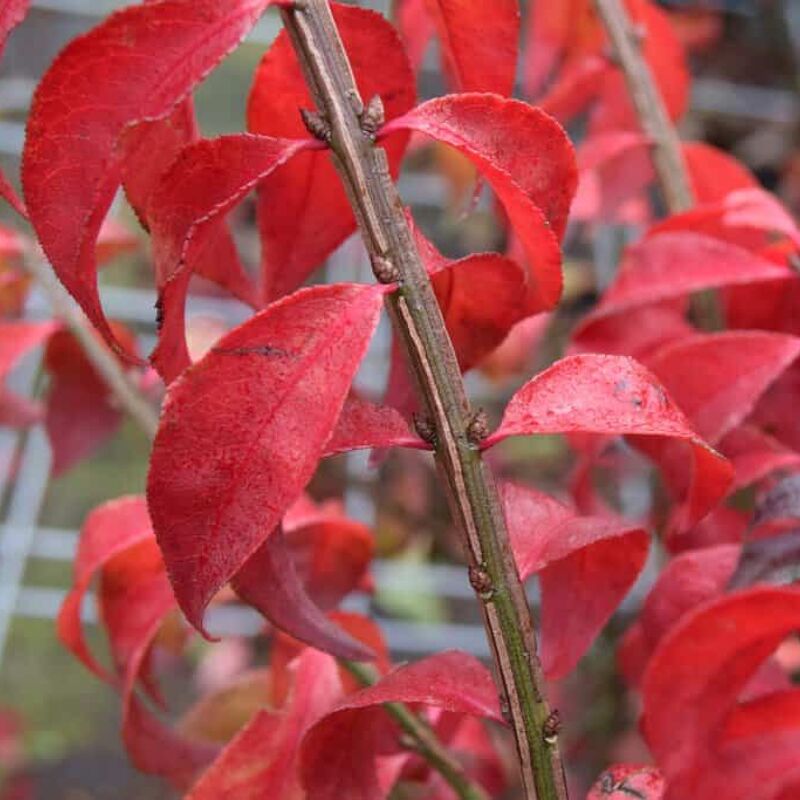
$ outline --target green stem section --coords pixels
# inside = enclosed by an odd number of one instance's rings
[[[391,179],[384,149],[375,146],[370,131],[374,126],[365,124],[365,108],[329,7],[325,0],[297,0],[293,7],[283,6],[281,13],[320,115],[308,127],[329,142],[332,159],[341,177],[378,279],[398,284],[387,303],[394,326],[405,348],[427,415],[426,424],[452,514],[462,534],[469,565],[469,578],[482,604],[484,622],[502,689],[502,697],[516,742],[526,800],[566,800],[567,793],[555,724],[544,693],[544,678],[536,647],[533,619],[513,557],[496,484],[478,449],[476,415],[470,410],[457,360],[428,276],[416,248],[399,195]],[[368,110],[374,115],[376,103],[371,102]]]
[[[410,740],[410,747],[428,762],[432,767],[438,771],[461,800],[491,800],[483,788],[472,781],[465,773],[462,766],[441,743],[428,723],[416,715],[405,704],[392,702],[382,705],[386,711],[397,723]],[[366,664],[342,660],[341,664],[364,686],[370,686],[380,678],[374,668]]]

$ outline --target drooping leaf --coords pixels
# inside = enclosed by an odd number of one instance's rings
[[[664,797],[665,783],[662,775],[656,768],[648,766],[638,766],[626,764],[618,764],[607,769],[600,775],[587,796],[585,800],[629,800],[633,798],[640,800],[660,800]]]
[[[723,497],[731,478],[731,465],[699,438],[683,415],[651,373],[632,359],[617,356],[578,355],[564,358],[525,384],[509,401],[499,428],[483,442],[487,449],[508,436],[565,433],[587,433],[673,439],[690,445],[694,464],[690,486],[677,526],[686,528],[703,517]]]
[[[381,765],[393,759],[404,758],[405,754],[398,741],[398,730],[394,721],[380,705],[393,701],[432,707],[453,713],[502,720],[497,700],[497,690],[489,672],[473,657],[454,651],[446,651],[393,671],[372,686],[347,697],[310,729],[303,743],[301,755],[301,773],[308,800],[333,800],[345,797],[363,800],[382,800],[389,788],[381,782]],[[346,760],[340,756],[347,752]]]
[[[187,785],[199,768],[213,757],[216,747],[208,743],[186,739],[163,723],[147,707],[136,691],[137,682],[159,703],[159,692],[151,674],[151,652],[154,641],[166,618],[176,610],[176,604],[154,536],[144,496],[127,496],[101,505],[90,514],[82,528],[75,568],[75,581],[63,604],[58,617],[58,634],[65,646],[94,673],[120,690],[122,704],[122,736],[131,759],[139,769],[167,777],[177,785]],[[94,576],[100,577],[97,594],[100,617],[108,639],[113,666],[110,670],[102,666],[91,653],[82,630],[81,606]]]
[[[644,565],[649,545],[648,535],[639,526],[614,518],[580,516],[563,504],[531,488],[505,482],[501,490],[511,543],[518,569],[523,580],[534,574],[539,578],[542,599],[541,622],[541,657],[548,678],[557,679],[570,672],[627,593]]]
[[[713,334],[697,334],[667,345],[656,352],[646,362],[648,367],[662,383],[671,396],[691,421],[694,429],[705,439],[714,445],[747,417],[765,391],[800,354],[800,338],[759,331],[727,331]]]
[[[643,682],[644,717],[643,728],[648,744],[669,783],[669,800],[700,788],[709,789],[735,800],[748,797],[767,798],[777,796],[775,787],[793,786],[798,774],[787,771],[791,764],[796,768],[800,742],[800,707],[791,702],[793,691],[754,700],[756,706],[784,701],[784,715],[758,737],[745,737],[750,747],[737,747],[736,739],[719,728],[732,713],[747,714],[748,705],[737,707],[737,699],[748,680],[782,640],[800,627],[800,591],[796,588],[755,587],[720,598],[690,612],[662,639],[648,666]],[[767,777],[775,783],[765,785]]]
[[[38,420],[41,415],[41,408],[37,403],[13,393],[5,387],[5,381],[9,373],[25,355],[39,346],[59,327],[54,322],[14,322],[0,321],[0,425],[19,427],[27,426]]]
[[[444,69],[453,90],[459,92],[490,92],[506,96],[512,93],[516,73],[520,18],[518,0],[424,0],[428,11],[434,21],[442,52]]]
[[[462,94],[435,99],[422,104],[407,114],[387,124],[385,132],[408,129],[425,134],[456,148],[471,160],[487,180],[501,201],[528,259],[526,310],[529,315],[553,307],[560,297],[562,285],[559,241],[564,232],[569,208],[575,189],[577,175],[572,147],[558,123],[539,110],[518,101],[482,94]]]
[[[226,335],[202,360],[188,369],[170,388],[150,466],[147,495],[153,522],[178,601],[191,623],[201,630],[203,611],[212,597],[262,545],[310,479],[330,437],[354,375],[376,325],[385,288],[342,284],[304,289],[276,303]]]
[[[97,233],[120,182],[122,165],[117,145],[123,132],[134,123],[168,116],[217,63],[239,43],[272,0],[234,0],[221,5],[214,0],[167,0],[157,3],[131,6],[115,13],[84,36],[74,39],[60,54],[37,87],[29,116],[22,170],[24,193],[31,221],[54,270],[94,324],[111,343],[114,339],[102,311],[97,287],[94,249]]]
[[[258,800],[268,797],[278,800],[301,800],[304,796],[300,784],[298,770],[298,757],[304,734],[333,704],[343,694],[336,663],[331,657],[307,648],[300,655],[293,668],[294,675],[292,692],[286,706],[280,713],[264,710],[259,711],[241,732],[232,740],[186,796],[186,800],[218,800],[223,797],[234,797],[238,800]]]
[[[279,528],[268,536],[258,549],[247,560],[233,578],[233,586],[242,599],[259,610],[268,619],[280,629],[318,649],[346,659],[365,660],[371,657],[371,652],[328,619],[318,605],[313,601],[300,578],[282,530]]]
[[[53,454],[52,467],[53,476],[61,474],[89,455],[116,432],[123,418],[106,381],[97,373],[80,344],[69,330],[59,330],[49,338],[44,355],[44,366],[50,378],[46,403],[45,427]],[[135,337],[131,331],[113,320],[110,324],[116,340],[123,344],[127,352],[136,353]]]
[[[152,356],[153,363],[168,383],[190,364],[185,338],[184,309],[192,265],[208,246],[219,242],[219,223],[223,215],[261,181],[303,149],[314,144],[308,140],[288,140],[244,134],[236,134],[209,140],[200,140],[184,148],[151,194],[147,212],[152,234],[160,313],[159,342]]]
[[[264,301],[269,301],[295,289],[357,227],[340,179],[326,152],[311,152],[300,155],[284,168],[261,183],[258,213],[262,247],[262,291]],[[382,99],[387,121],[406,112],[416,102],[413,74],[397,32],[380,14],[360,8],[331,3],[332,12],[352,65],[357,85],[365,103],[378,94]],[[314,107],[286,31],[280,33],[264,57],[256,73],[247,108],[248,129],[254,133],[276,137],[305,138],[309,135],[300,118],[299,109]],[[396,176],[407,141],[407,135],[393,136],[382,143],[386,150],[392,174]]]

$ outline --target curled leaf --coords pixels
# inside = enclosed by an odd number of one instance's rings
[[[400,130],[414,130],[455,147],[472,161],[487,180],[501,201],[529,260],[526,305],[528,315],[551,308],[559,301],[562,287],[559,242],[564,232],[570,204],[575,191],[577,175],[572,147],[560,125],[545,113],[524,103],[486,94],[461,94],[430,100],[385,126],[384,133]]]

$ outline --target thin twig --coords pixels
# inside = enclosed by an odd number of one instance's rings
[[[150,440],[154,439],[158,426],[158,414],[152,405],[129,377],[115,356],[95,334],[83,315],[73,303],[44,260],[34,253],[26,253],[22,265],[44,292],[55,316],[62,321],[78,342],[87,358],[109,389],[123,411],[128,414]]]
[[[462,766],[439,740],[430,725],[418,716],[403,703],[384,703],[384,708],[410,739],[414,751],[426,760],[445,780],[461,800],[490,800],[489,796],[481,786],[469,778]],[[379,677],[374,668],[366,664],[348,661],[339,662],[364,686],[373,685]]]
[[[368,98],[369,125],[365,124],[365,108],[327,0],[297,0],[293,7],[283,6],[281,13],[319,112],[304,114],[309,129],[329,144],[333,161],[342,179],[378,280],[397,282],[398,288],[387,300],[395,329],[404,345],[427,415],[419,430],[427,431],[455,521],[460,529],[469,564],[469,577],[482,606],[486,628],[518,752],[526,800],[564,800],[568,794],[553,719],[544,693],[545,682],[537,650],[532,616],[510,547],[507,529],[493,475],[481,457],[474,426],[475,415],[470,409],[456,357],[428,276],[417,251],[399,195],[391,179],[384,150],[373,143],[374,118],[380,116],[379,101]]]
[[[616,59],[623,73],[642,128],[652,143],[652,160],[670,213],[679,213],[689,209],[695,204],[687,170],[682,156],[679,137],[669,117],[662,97],[647,63],[642,54],[642,34],[634,28],[621,0],[595,0],[595,5],[608,36]]]
[[[651,143],[651,158],[670,215],[685,212],[694,206],[695,200],[688,171],[682,154],[679,136],[669,116],[660,91],[642,52],[642,33],[634,27],[622,0],[594,0],[596,8],[610,41],[614,56],[623,74],[641,126]],[[722,327],[723,315],[716,294],[712,289],[696,293],[692,299],[693,316],[701,327],[707,330],[716,330]]]

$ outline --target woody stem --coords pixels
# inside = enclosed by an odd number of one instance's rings
[[[482,457],[471,422],[476,418],[468,403],[458,363],[440,309],[405,216],[403,204],[391,179],[385,150],[375,145],[350,65],[327,0],[299,0],[280,11],[326,130],[331,156],[343,182],[378,279],[398,283],[387,303],[394,327],[402,341],[417,384],[418,393],[426,409],[437,466],[467,554],[471,582],[481,602],[484,622],[517,748],[526,800],[565,800],[568,796],[558,743],[544,689],[544,677],[537,650],[532,616],[514,559],[494,478]]]

